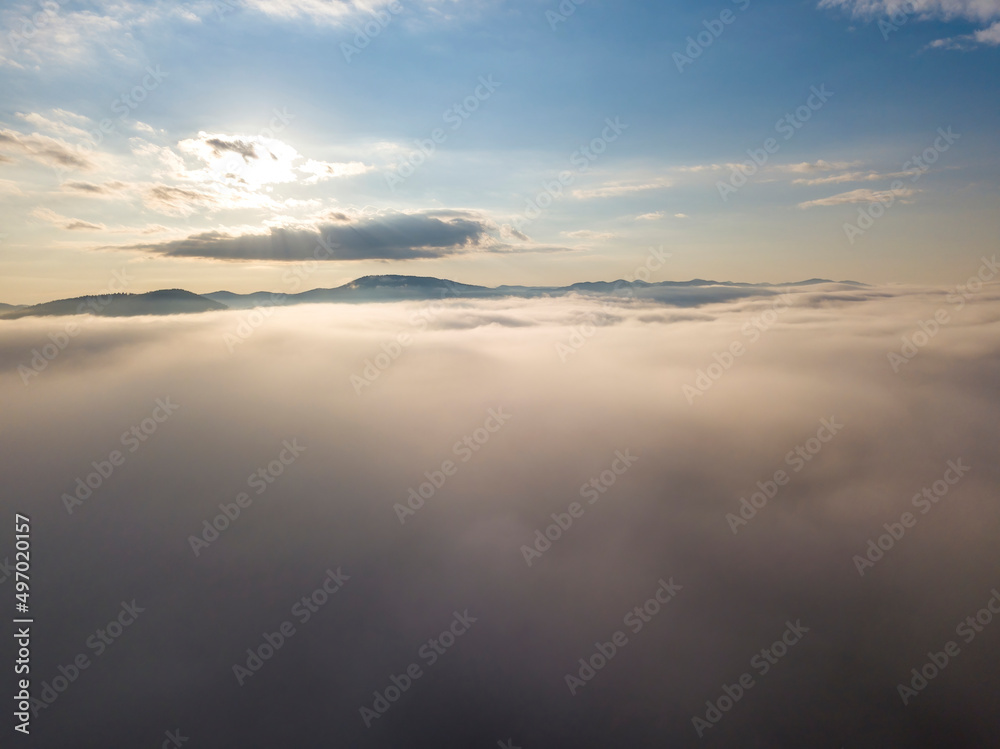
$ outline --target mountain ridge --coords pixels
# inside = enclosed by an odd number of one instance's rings
[[[179,289],[165,289],[142,293],[122,293],[106,295],[88,295],[31,305],[0,305],[0,319],[18,319],[23,317],[86,314],[114,317],[126,316],[183,314],[230,309],[248,309],[259,306],[288,306],[311,303],[364,303],[459,298],[534,298],[571,295],[575,293],[620,296],[627,289],[633,297],[679,306],[695,306],[712,301],[725,301],[750,295],[749,291],[826,284],[833,284],[864,287],[863,283],[815,278],[797,282],[769,283],[748,283],[694,279],[687,281],[586,281],[563,286],[533,286],[503,285],[491,287],[462,283],[434,277],[385,274],[363,276],[337,287],[312,289],[296,293],[260,291],[243,294],[223,290],[202,294]],[[726,289],[723,293],[703,293],[709,289]]]

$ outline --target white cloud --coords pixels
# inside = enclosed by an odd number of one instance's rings
[[[65,230],[75,231],[80,230],[96,230],[101,231],[106,229],[105,225],[94,223],[80,219],[76,219],[64,216],[44,207],[37,207],[31,211],[29,215],[57,226]]]
[[[570,232],[561,232],[566,236],[578,239],[584,239],[607,240],[615,237],[615,234],[607,232],[598,232],[590,230],[577,230]]]
[[[94,162],[78,149],[74,148],[64,140],[36,133],[26,135],[9,129],[0,129],[0,151],[22,155],[33,161],[48,166],[59,168],[67,168],[90,169],[94,167]]]
[[[390,5],[394,0],[340,0],[334,3],[327,0],[243,0],[243,5],[247,8],[281,20],[306,20],[327,25],[342,25],[360,14],[371,13]]]
[[[178,143],[179,151],[197,157],[207,168],[189,173],[185,176],[204,182],[239,183],[251,188],[258,188],[265,185],[295,182],[299,180],[292,163],[301,157],[293,147],[279,140],[260,136],[218,134],[199,132],[198,136]]]
[[[78,196],[83,197],[110,199],[118,199],[121,195],[129,190],[131,186],[121,181],[111,181],[99,184],[82,181],[67,181],[60,186],[61,191]]]
[[[896,190],[878,191],[865,188],[842,193],[825,198],[798,203],[799,208],[804,209],[812,207],[862,203],[870,203],[883,201],[890,197],[903,198],[914,195],[916,191],[908,188],[901,188]]]
[[[635,217],[635,220],[647,220],[649,221],[660,220],[664,218],[666,214],[665,211],[657,211],[639,215]]]
[[[318,182],[334,178],[354,176],[370,171],[374,168],[361,162],[332,163],[309,159],[306,163],[295,168],[300,172],[313,175],[303,181],[308,184],[314,184]]]
[[[34,127],[38,130],[49,132],[59,136],[66,137],[81,138],[85,139],[89,138],[87,131],[63,121],[52,120],[39,113],[23,113],[17,112],[16,116]],[[52,110],[49,114],[54,114],[58,117],[65,110]]]
[[[822,177],[808,178],[801,178],[793,180],[793,184],[807,185],[834,184],[848,182],[854,182],[875,181],[885,179],[890,179],[905,176],[912,176],[911,172],[880,173],[872,171],[866,172],[845,172],[840,174],[828,175]]]
[[[612,197],[616,197],[633,193],[664,188],[669,186],[673,183],[665,178],[648,182],[627,182],[621,181],[611,182],[597,188],[573,190],[573,196],[580,199],[586,199]]]
[[[133,57],[136,50],[136,42],[127,34],[135,19],[132,15],[136,11],[126,3],[116,6],[113,16],[104,7],[102,12],[68,10],[53,2],[42,5],[9,8],[0,13],[0,23],[7,32],[0,36],[0,56],[9,66],[22,68],[53,64],[70,66],[92,62],[96,48],[106,49],[121,58]],[[129,47],[130,56],[121,51],[121,46]]]
[[[858,166],[861,162],[828,162],[821,159],[814,162],[802,162],[790,164],[778,165],[774,165],[772,168],[777,171],[796,173],[811,173],[842,170]]]
[[[858,16],[869,17],[902,13],[925,19],[939,18],[947,20],[956,19],[964,19],[976,21],[988,21],[1000,16],[1000,5],[994,0],[821,0],[818,7],[827,8],[842,8]]]
[[[882,17],[927,20],[965,20],[983,23],[994,21],[993,25],[970,34],[937,40],[928,46],[935,48],[966,49],[981,44],[995,46],[1000,45],[1000,15],[1000,3],[996,0],[821,0],[819,8],[840,8],[850,11],[853,15],[868,18]]]
[[[969,49],[981,44],[992,46],[1000,46],[1000,20],[988,28],[979,30],[971,34],[936,40],[928,46],[934,48],[957,49]]]

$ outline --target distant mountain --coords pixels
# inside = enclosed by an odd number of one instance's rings
[[[511,297],[530,298],[567,295],[571,293],[628,296],[681,306],[694,306],[712,301],[723,301],[759,293],[767,287],[809,285],[834,282],[824,279],[810,279],[799,283],[769,284],[753,284],[696,279],[688,281],[668,281],[653,283],[640,281],[582,282],[560,287],[537,287],[504,285],[492,288],[455,282],[440,278],[396,275],[364,276],[336,288],[319,288],[295,294],[263,292],[240,294],[224,291],[204,295],[233,308],[242,309],[265,305],[283,306],[306,303],[341,302],[361,303],[452,298],[490,298]],[[853,282],[842,282],[849,285],[864,286]]]
[[[0,313],[1,319],[14,319],[32,316],[51,316],[85,314],[112,317],[147,315],[163,315],[192,313],[227,309],[226,305],[182,289],[171,289],[138,294],[123,293],[104,296],[88,296],[54,301],[37,305],[22,307]]]
[[[13,319],[28,316],[90,314],[106,316],[163,315],[230,309],[247,309],[262,306],[284,306],[313,303],[355,303],[434,300],[451,298],[556,297],[572,294],[629,297],[681,307],[692,307],[704,304],[778,293],[769,289],[834,283],[857,287],[866,285],[851,281],[835,282],[824,279],[811,279],[795,283],[755,284],[695,279],[688,281],[668,281],[652,283],[642,281],[582,282],[560,287],[500,286],[494,288],[460,283],[438,278],[400,275],[376,275],[359,278],[336,288],[319,288],[295,294],[260,291],[243,295],[224,290],[202,295],[178,289],[156,291],[143,294],[116,294],[109,297],[88,296],[25,307],[4,306],[0,313],[0,319]]]

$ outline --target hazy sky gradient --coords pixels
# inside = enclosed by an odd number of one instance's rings
[[[780,282],[816,276],[874,282],[948,282],[995,245],[998,223],[997,79],[1000,3],[922,0],[911,13],[890,2],[775,3],[758,1],[667,4],[589,0],[564,17],[554,1],[422,0],[398,3],[261,0],[180,3],[96,1],[7,5],[0,13],[0,197],[3,207],[0,301],[25,304],[100,291],[124,265],[134,279],[130,291],[180,286],[196,292],[283,290],[284,266],[271,260],[164,256],[162,248],[203,235],[230,241],[226,257],[259,258],[251,248],[276,232],[309,232],[339,224],[344,233],[443,214],[444,238],[400,236],[404,252],[336,256],[311,275],[310,286],[331,286],[374,272],[432,275],[473,283],[558,284],[626,276],[654,245],[674,253],[658,280],[701,278]],[[744,186],[723,200],[717,185],[772,137],[778,148]],[[894,203],[852,244],[843,230],[878,197],[889,200]],[[539,216],[523,223],[517,218],[564,171],[573,179]],[[959,135],[923,173],[909,160],[935,146],[939,128]],[[435,151],[400,182],[421,141],[432,141]],[[603,154],[581,160],[579,149],[604,133]],[[478,230],[456,239],[454,221],[472,221]],[[812,101],[807,120],[778,122]],[[695,58],[687,39],[713,39]]]

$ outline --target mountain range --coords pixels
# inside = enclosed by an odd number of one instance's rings
[[[631,297],[681,307],[687,307],[773,293],[782,288],[836,283],[853,287],[865,287],[863,283],[815,278],[793,283],[757,284],[704,280],[649,282],[640,281],[582,282],[566,286],[544,287],[502,285],[497,287],[478,286],[430,277],[395,275],[373,275],[360,278],[335,288],[319,288],[294,294],[264,291],[240,294],[224,290],[200,295],[181,289],[169,289],[136,294],[121,293],[104,296],[92,295],[31,305],[0,304],[0,319],[14,319],[32,316],[91,314],[110,317],[181,314],[265,306],[284,306],[314,303],[357,303],[435,300],[454,298],[484,299],[510,297],[525,298],[554,297],[571,295]]]

